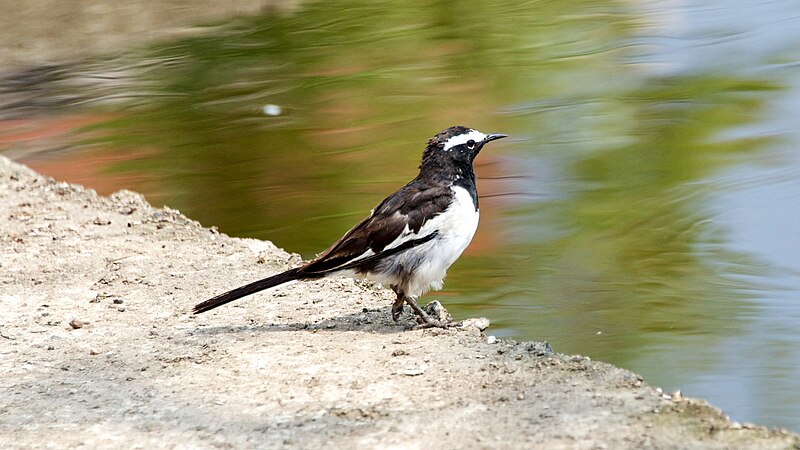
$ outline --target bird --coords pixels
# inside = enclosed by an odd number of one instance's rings
[[[422,155],[418,176],[379,203],[370,214],[319,255],[299,266],[223,293],[196,305],[192,314],[200,314],[246,296],[293,281],[306,281],[332,276],[346,276],[369,279],[389,287],[397,294],[391,310],[392,318],[396,323],[402,315],[404,303],[416,313],[418,326],[447,328],[458,323],[434,319],[417,305],[417,298],[431,289],[441,290],[447,270],[461,255],[473,238],[479,222],[479,204],[473,162],[484,146],[489,142],[509,136],[499,133],[485,134],[475,129],[462,126],[452,126],[438,133],[428,140]]]

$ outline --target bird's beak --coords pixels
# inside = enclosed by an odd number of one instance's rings
[[[484,140],[484,144],[494,140],[500,139],[508,137],[508,135],[504,134],[495,133],[495,134],[488,134]]]

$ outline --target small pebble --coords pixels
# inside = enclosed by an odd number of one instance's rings
[[[483,331],[489,327],[490,323],[489,319],[485,318],[470,318],[462,321],[462,327],[468,327],[470,326],[478,328],[481,331]]]
[[[120,312],[123,312],[127,309],[124,307],[119,307],[116,309]]]
[[[69,324],[73,329],[78,329],[82,328],[85,324],[85,323],[79,320],[74,319],[70,321]]]
[[[116,304],[123,304],[123,299],[118,298],[114,298],[116,299],[113,299],[113,303]]]
[[[487,343],[490,344],[495,344],[497,341],[497,337],[492,335],[487,337]]]
[[[409,376],[417,376],[421,375],[425,373],[425,368],[413,368],[411,369],[406,369],[403,373],[404,375]]]

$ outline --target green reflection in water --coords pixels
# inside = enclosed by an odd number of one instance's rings
[[[234,235],[262,237],[307,256],[323,248],[385,195],[413,177],[425,139],[448,125],[463,123],[486,130],[515,131],[521,136],[541,125],[525,117],[498,117],[492,113],[518,100],[569,93],[574,96],[599,95],[629,76],[612,60],[627,19],[612,7],[597,8],[592,2],[512,3],[495,2],[481,6],[466,2],[421,3],[332,2],[315,4],[290,17],[265,17],[237,22],[209,35],[165,44],[146,57],[162,63],[140,80],[151,90],[166,96],[144,98],[123,117],[104,126],[116,148],[153,148],[156,155],[143,161],[121,165],[120,170],[146,170],[158,179],[158,198],[205,222]],[[279,104],[286,114],[267,118],[258,112],[264,104]]]
[[[713,223],[704,194],[715,188],[703,180],[733,162],[742,153],[758,151],[762,141],[721,139],[722,131],[751,122],[764,99],[754,93],[774,87],[766,83],[694,76],[652,80],[625,95],[615,106],[629,110],[616,116],[637,118],[613,128],[613,134],[624,128],[630,143],[563,157],[562,179],[571,180],[552,197],[512,211],[513,236],[522,238],[500,251],[501,257],[491,262],[472,260],[469,268],[454,275],[466,292],[481,292],[481,283],[472,282],[491,267],[491,294],[467,294],[475,305],[493,305],[492,313],[499,313],[505,326],[530,338],[551,339],[558,350],[587,354],[628,367],[648,366],[651,381],[673,383],[671,368],[696,364],[695,370],[714,365],[714,352],[706,352],[717,340],[742,332],[755,307],[747,301],[749,289],[759,288],[741,280],[742,275],[756,275],[758,265],[745,255],[734,254],[724,248],[725,230]],[[674,346],[683,350],[674,354],[654,353]],[[592,131],[601,137],[607,131],[600,127]],[[558,145],[566,153],[571,145]]]

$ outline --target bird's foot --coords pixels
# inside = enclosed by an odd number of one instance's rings
[[[447,329],[456,327],[460,327],[464,324],[461,322],[445,322],[433,319],[430,319],[427,323],[418,318],[418,325],[413,328],[416,329],[421,329],[436,328]]]
[[[416,314],[416,319],[418,324],[414,329],[439,328],[445,329],[453,327],[458,327],[462,326],[462,322],[454,322],[452,318],[445,308],[438,301],[434,301],[428,304],[424,309],[419,307],[416,302],[410,298],[406,298],[406,301]]]

